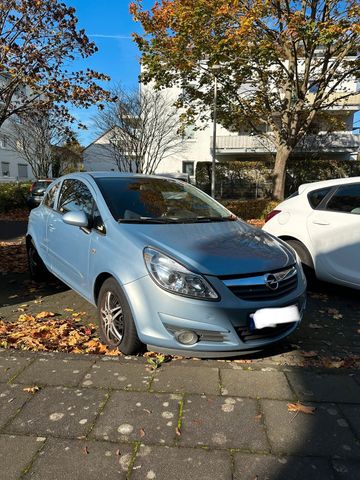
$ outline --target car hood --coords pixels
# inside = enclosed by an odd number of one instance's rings
[[[126,229],[128,234],[137,245],[142,248],[149,246],[155,247],[177,259],[193,271],[209,275],[230,275],[260,273],[283,268],[293,264],[296,260],[290,249],[281,242],[269,234],[242,221],[180,224],[138,224],[134,225],[124,224],[119,225],[118,229]]]

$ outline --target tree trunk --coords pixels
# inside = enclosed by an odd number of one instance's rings
[[[292,148],[287,145],[282,144],[278,147],[275,160],[275,164],[273,172],[273,199],[281,201],[284,199],[285,186],[286,170],[287,161],[292,150]]]

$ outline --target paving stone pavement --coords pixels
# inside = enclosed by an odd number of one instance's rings
[[[299,480],[308,479],[319,480],[360,479],[360,378],[357,372],[347,369],[292,368],[280,365],[268,367],[262,362],[249,364],[233,361],[226,362],[186,360],[173,361],[153,371],[144,358],[136,357],[110,358],[92,355],[48,354],[0,350],[0,480],[90,480],[107,479],[141,480]],[[287,405],[299,401],[316,408],[313,414],[290,412]],[[39,390],[32,393],[23,388],[38,386]]]

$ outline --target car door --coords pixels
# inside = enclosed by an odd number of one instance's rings
[[[81,210],[85,212],[89,219],[89,227],[91,223],[95,201],[89,187],[84,182],[77,179],[65,179],[62,184],[57,205],[57,209],[52,212],[49,217],[47,227],[49,260],[51,269],[56,275],[75,290],[88,298],[89,296],[89,260],[92,236],[94,233],[91,228],[81,228],[67,224],[63,220],[63,215],[68,212]]]
[[[48,264],[48,248],[47,227],[48,219],[55,207],[58,192],[60,187],[60,183],[58,182],[53,185],[45,195],[40,208],[38,210],[41,217],[41,221],[34,222],[36,225],[36,245],[39,254],[46,265]]]
[[[319,208],[314,210],[307,220],[307,228],[311,239],[316,270],[319,277],[330,281],[339,280],[350,285],[360,285],[360,183],[340,185],[325,202],[320,204]]]

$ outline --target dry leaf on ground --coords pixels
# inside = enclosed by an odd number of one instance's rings
[[[30,386],[32,387],[27,387],[23,388],[23,392],[24,390],[25,392],[34,394],[41,389],[37,386]]]
[[[290,403],[287,405],[289,413],[290,412],[294,412],[299,413],[299,412],[307,414],[314,414],[315,411],[315,407],[307,406],[300,403]]]

